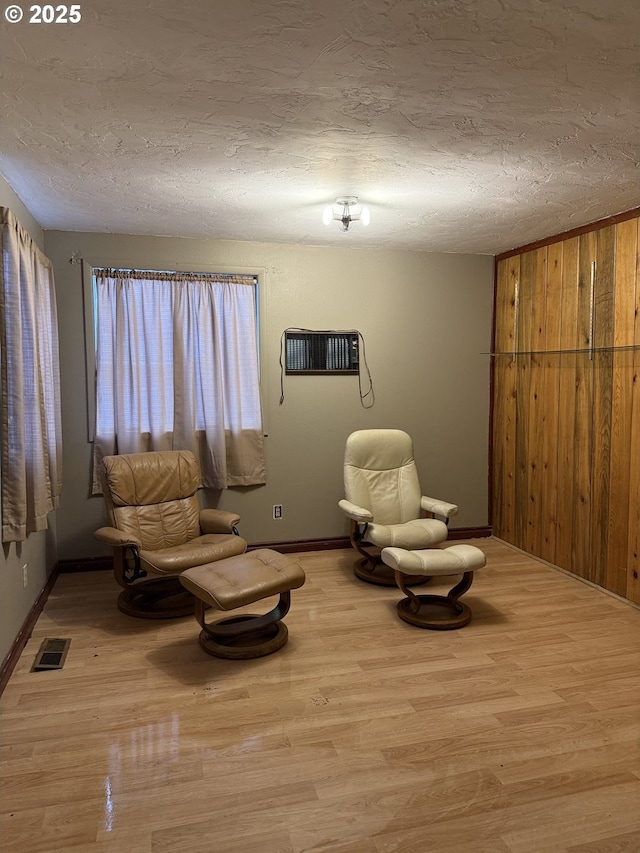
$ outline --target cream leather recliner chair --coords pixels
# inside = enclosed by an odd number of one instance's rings
[[[95,538],[114,547],[114,571],[116,580],[123,589],[118,599],[118,608],[129,615],[150,618],[170,618],[194,613],[194,598],[178,581],[182,571],[244,553],[248,543],[236,533],[240,515],[215,509],[200,509],[197,492],[201,485],[199,466],[193,454],[187,451],[161,451],[111,456],[103,458],[101,476],[109,526],[96,530]]]
[[[345,499],[339,501],[339,506],[351,520],[350,540],[353,546],[364,559],[358,562],[354,570],[357,577],[369,582],[385,585],[395,585],[395,575],[381,562],[380,553],[383,548],[394,547],[412,551],[431,548],[448,539],[448,519],[459,511],[456,505],[422,495],[414,455],[412,438],[405,432],[397,429],[372,429],[353,432],[347,439],[344,460],[344,477]],[[409,575],[405,577],[406,584],[426,582],[426,577]],[[424,513],[439,517],[425,517]]]

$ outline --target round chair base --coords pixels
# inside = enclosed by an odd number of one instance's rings
[[[126,588],[121,592],[117,600],[117,605],[120,610],[127,615],[140,618],[159,619],[179,618],[186,616],[194,616],[194,597],[180,584],[178,576],[169,576],[144,581]]]
[[[280,649],[288,642],[288,631],[286,625],[280,621],[274,622],[254,632],[246,633],[246,623],[258,618],[249,614],[221,620],[216,623],[212,623],[202,630],[199,636],[199,643],[208,654],[227,659],[249,659],[268,655]],[[235,634],[231,632],[216,632],[216,624],[227,627],[242,623],[244,629]]]
[[[395,572],[383,563],[379,562],[372,568],[368,568],[371,562],[365,559],[357,562],[354,568],[354,573],[359,579],[371,584],[383,586],[396,586]],[[432,578],[422,575],[405,575],[405,584],[408,586],[420,585],[428,582]]]
[[[411,599],[406,598],[397,603],[397,611],[400,618],[409,624],[426,629],[441,630],[450,630],[463,627],[471,621],[471,610],[467,605],[459,601],[452,603],[445,596],[429,595],[417,595],[420,605],[417,611],[413,608]]]

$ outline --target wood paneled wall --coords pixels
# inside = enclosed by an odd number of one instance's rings
[[[640,604],[640,282],[639,267],[640,219],[635,217],[496,261],[496,277],[492,452],[492,522],[495,535],[518,547]]]

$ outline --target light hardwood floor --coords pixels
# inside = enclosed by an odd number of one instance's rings
[[[640,848],[640,612],[632,606],[492,540],[476,540],[489,559],[465,599],[475,614],[470,626],[453,632],[425,631],[402,623],[395,614],[398,590],[367,585],[353,578],[354,551],[328,551],[299,555],[308,580],[292,597],[288,645],[275,655],[251,661],[226,661],[210,657],[198,645],[195,619],[159,623],[129,618],[115,608],[116,587],[109,573],[61,575],[1,700],[2,785],[0,849],[5,853],[331,853],[636,853]],[[43,637],[70,637],[72,642],[63,671],[29,672]]]

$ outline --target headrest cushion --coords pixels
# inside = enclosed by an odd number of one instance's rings
[[[380,471],[399,468],[414,462],[413,442],[410,436],[404,431],[395,429],[373,429],[355,431],[347,438],[344,464],[363,469]]]
[[[109,492],[114,506],[149,505],[187,498],[194,494],[201,485],[199,467],[193,454],[188,451],[157,451],[133,454],[127,454],[103,457],[103,466],[105,485]]]

